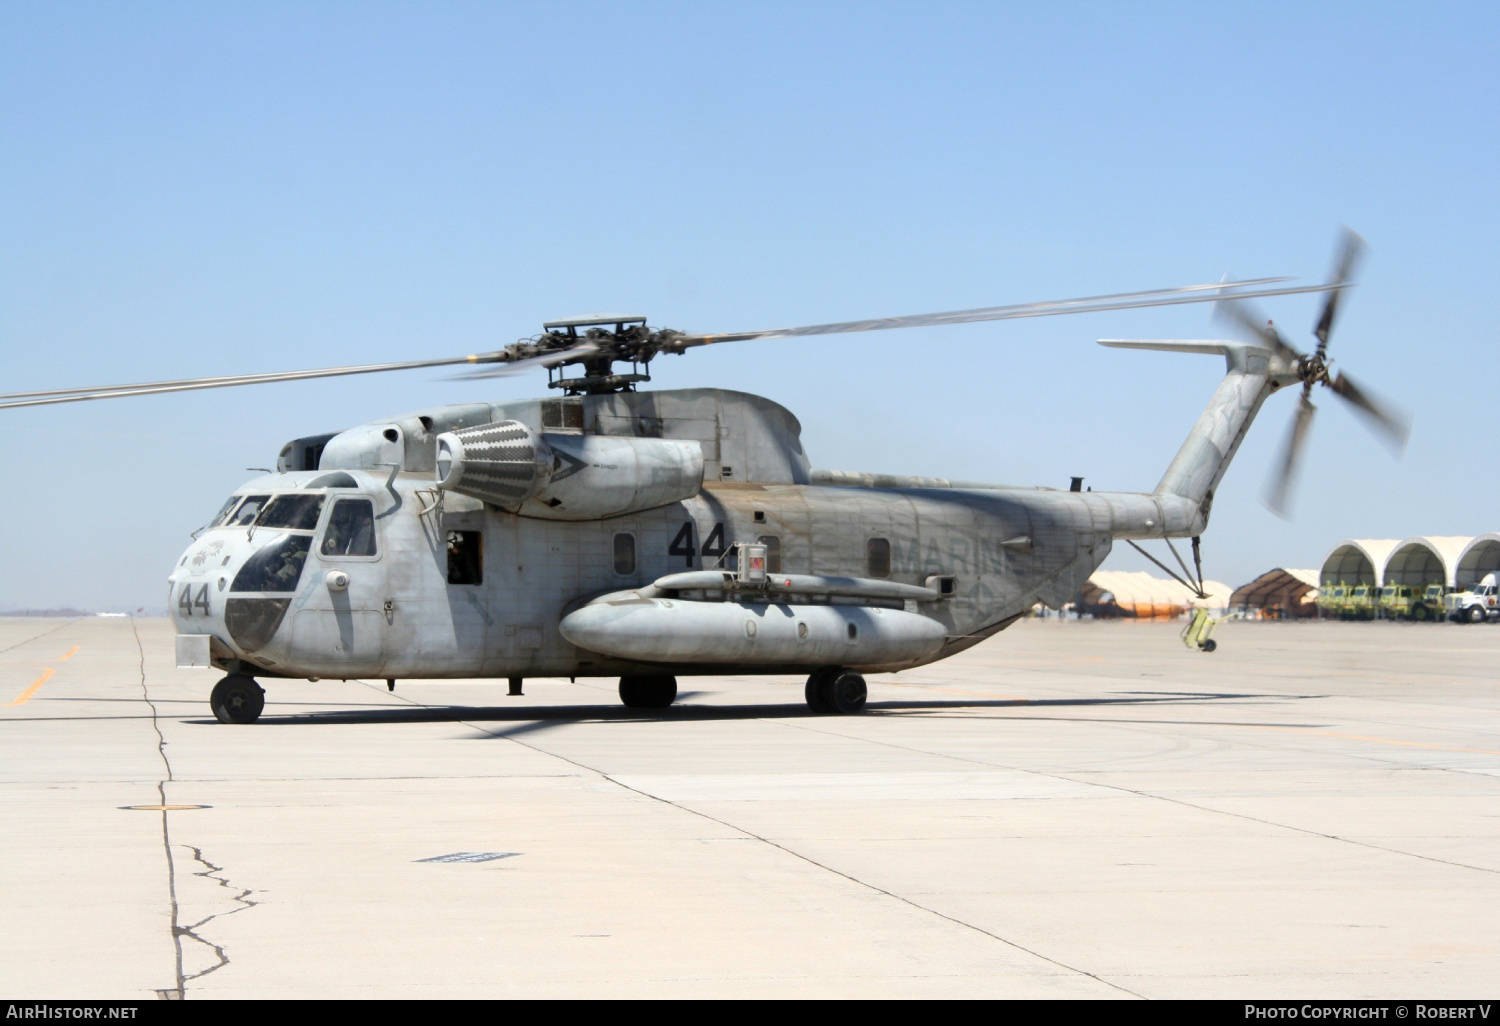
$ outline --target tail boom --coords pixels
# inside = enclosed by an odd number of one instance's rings
[[[1227,373],[1150,497],[1159,505],[1162,519],[1138,533],[1142,537],[1191,537],[1206,529],[1215,492],[1264,401],[1273,392],[1296,378],[1293,370],[1282,366],[1269,349],[1235,341],[1100,340],[1101,344],[1112,347],[1224,355]]]

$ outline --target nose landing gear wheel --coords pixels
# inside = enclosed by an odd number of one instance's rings
[[[216,719],[222,723],[248,724],[256,721],[264,709],[264,691],[253,678],[240,675],[230,675],[218,682],[211,692],[210,703]]]
[[[669,707],[677,696],[677,683],[674,676],[666,675],[651,675],[653,676],[621,677],[619,684],[619,693],[622,703],[629,708],[657,709]]]

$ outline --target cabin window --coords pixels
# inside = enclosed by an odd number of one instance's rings
[[[447,557],[448,561],[447,578],[449,584],[476,586],[482,584],[482,536],[480,531],[448,531],[447,536]]]
[[[889,578],[891,571],[891,549],[889,540],[882,538],[870,538],[867,543],[867,574],[873,578]]]
[[[772,574],[782,573],[781,544],[780,536],[761,536],[757,538],[757,542],[766,547],[766,572]]]
[[[325,556],[376,556],[375,528],[372,502],[364,499],[345,499],[337,502],[333,508],[320,551]]]
[[[635,573],[636,565],[636,549],[634,536],[629,533],[618,533],[614,535],[613,548],[614,572],[618,575],[630,575]]]

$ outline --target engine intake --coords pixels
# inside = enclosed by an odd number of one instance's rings
[[[551,476],[554,457],[545,441],[519,421],[503,421],[439,435],[436,441],[436,473],[438,486],[477,498],[514,513]]]

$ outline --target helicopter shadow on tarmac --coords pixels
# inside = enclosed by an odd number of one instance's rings
[[[643,711],[612,704],[517,706],[418,705],[263,715],[259,726],[378,725],[400,723],[515,723],[518,729],[483,733],[483,737],[497,738],[573,723],[678,721],[703,722],[764,719],[849,719],[812,712],[803,702],[789,703],[730,705],[676,704],[666,710]],[[1280,701],[1318,697],[1313,695],[1189,692],[1157,692],[1119,696],[1027,700],[1007,699],[917,699],[868,702],[864,716],[884,716],[968,710],[1077,710],[1273,699]],[[192,719],[184,722],[217,725],[212,719]],[[704,692],[683,692],[679,699],[689,699]],[[1276,724],[1290,726],[1317,726],[1313,724]]]

